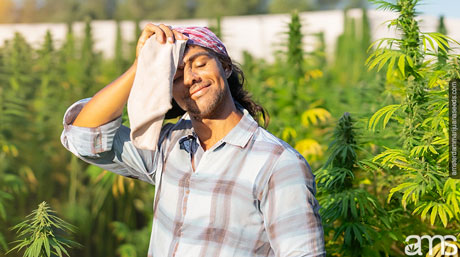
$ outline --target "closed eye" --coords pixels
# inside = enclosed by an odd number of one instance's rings
[[[193,66],[198,68],[203,67],[207,65],[209,59],[210,59],[209,55],[205,54],[207,55],[202,55],[198,56],[194,61],[193,59]]]
[[[204,62],[200,62],[202,63],[198,63],[194,66],[199,68],[202,67],[203,67],[207,64]]]

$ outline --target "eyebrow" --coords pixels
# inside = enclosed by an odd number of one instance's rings
[[[203,51],[204,52],[199,52],[194,54],[191,56],[185,61],[184,60],[184,65],[187,61],[188,62],[192,61],[200,56],[206,55],[204,56],[212,57],[212,56],[209,52]]]
[[[206,51],[202,51],[194,54],[189,57],[186,62],[188,62],[192,61],[197,58],[201,56],[205,56],[212,57],[214,56],[210,53]],[[173,79],[175,79],[174,80],[178,78],[178,72],[180,72],[184,67],[179,65],[177,68],[176,72]],[[185,60],[183,63],[185,64]],[[185,56],[185,53],[184,54]]]

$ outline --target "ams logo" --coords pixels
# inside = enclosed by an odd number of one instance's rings
[[[421,236],[415,235],[410,235],[405,240],[408,244],[405,248],[405,254],[409,256],[419,255],[423,255],[422,250],[422,240],[424,239],[428,240],[429,246],[429,251],[428,256],[433,256],[433,251],[439,252],[443,256],[457,256],[458,252],[459,245],[455,236],[451,235],[447,235],[443,236],[439,235],[431,236],[425,235]],[[433,248],[433,242],[435,239],[439,239],[440,243]],[[415,244],[412,240],[416,240]]]

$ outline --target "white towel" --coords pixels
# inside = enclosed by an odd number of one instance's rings
[[[177,69],[178,64],[182,57],[186,46],[186,40],[176,40],[173,44],[168,42],[164,44],[158,43],[154,34],[146,42],[140,52],[134,82],[128,100],[128,113],[131,129],[130,137],[135,147],[148,150],[156,150],[163,121],[166,113],[171,107],[173,78]]]

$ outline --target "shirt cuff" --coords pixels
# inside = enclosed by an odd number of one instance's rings
[[[110,151],[112,148],[114,138],[118,130],[122,123],[122,119],[121,116],[113,120],[98,127],[91,128],[75,126],[72,124],[84,106],[88,103],[91,98],[87,98],[78,101],[72,105],[66,110],[63,121],[64,129],[61,138],[64,145],[68,148],[69,144],[73,146],[79,155],[90,157],[99,157],[99,153]]]

